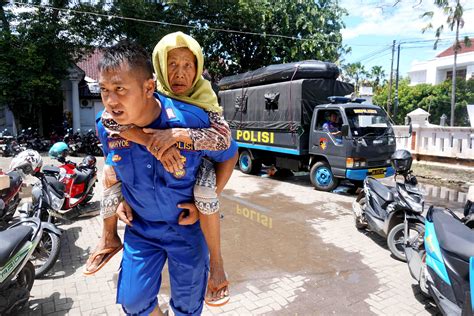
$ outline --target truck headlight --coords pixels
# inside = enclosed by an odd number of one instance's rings
[[[394,145],[395,143],[395,138],[393,137],[388,137],[388,145]]]
[[[356,158],[348,157],[350,158],[346,158],[346,168],[356,168],[365,167],[367,164],[366,160],[363,158]]]

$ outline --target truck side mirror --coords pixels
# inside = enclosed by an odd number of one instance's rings
[[[344,137],[349,135],[349,125],[345,124],[343,126],[342,124],[341,131],[341,135]]]
[[[409,124],[409,128],[408,133],[410,137],[412,134],[413,128],[411,123]]]

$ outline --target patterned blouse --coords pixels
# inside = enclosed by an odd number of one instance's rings
[[[231,140],[231,132],[228,124],[219,113],[211,112],[205,112],[209,115],[210,124],[210,128],[193,129],[187,128],[188,133],[193,143],[195,150],[209,150],[213,151],[222,150],[229,148]],[[130,128],[134,127],[134,125],[120,125],[115,122],[112,117],[107,111],[103,111],[101,119],[105,128],[110,135],[116,135]]]

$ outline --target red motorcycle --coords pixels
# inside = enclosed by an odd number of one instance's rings
[[[0,168],[0,230],[3,230],[12,219],[21,200],[20,193],[24,186],[23,181],[25,176],[33,173],[41,169],[42,163],[41,156],[36,151],[30,150],[25,150],[12,159],[8,172],[4,173]],[[34,166],[35,170],[31,170],[32,166]]]
[[[65,157],[57,157],[58,161],[63,164],[58,167],[54,166],[47,166],[43,167],[43,174],[56,177],[61,182],[65,185],[64,196],[64,200],[60,209],[58,210],[53,210],[52,216],[69,219],[82,215],[80,207],[86,204],[92,199],[94,194],[93,190],[97,181],[97,177],[96,158],[93,156],[85,156],[82,162],[77,164],[71,161],[66,160]]]
[[[0,172],[0,228],[5,225],[12,220],[15,212],[20,202],[21,198],[19,197],[23,183],[23,179],[20,171],[14,170],[9,172],[5,174],[1,169]]]

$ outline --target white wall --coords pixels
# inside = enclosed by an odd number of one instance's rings
[[[408,74],[411,80],[411,85],[413,85],[421,83],[438,84],[446,80],[446,72],[451,71],[454,61],[454,56],[447,56],[445,57],[437,58],[427,61],[419,62],[412,65]],[[466,81],[472,76],[474,76],[474,52],[470,52],[457,55],[457,64],[456,69],[466,69]],[[419,73],[426,72],[426,76],[423,82],[421,74]]]
[[[412,152],[412,154],[418,154],[431,156],[474,160],[474,128],[468,127],[452,127],[430,126],[423,126],[414,125],[412,137],[405,138],[400,138],[408,135],[408,126],[394,126],[395,134],[400,137],[396,139],[397,145],[397,149],[406,149]]]

